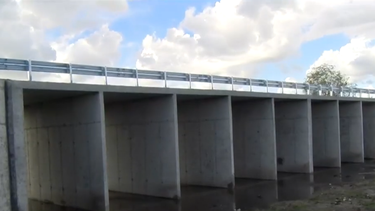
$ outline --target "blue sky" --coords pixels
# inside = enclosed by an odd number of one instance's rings
[[[197,12],[201,11],[207,6],[215,4],[215,0],[207,1],[197,0],[173,1],[151,0],[136,0],[129,2],[129,11],[126,16],[113,22],[110,26],[110,28],[122,33],[124,37],[124,45],[122,48],[122,58],[120,64],[121,65],[134,67],[137,58],[137,54],[141,49],[141,45],[142,41],[147,34],[155,34],[159,37],[164,37],[168,28],[177,27],[179,23],[183,20],[186,10],[190,7],[195,7]],[[263,67],[263,71],[258,74],[256,78],[263,78],[271,80],[283,80],[287,77],[293,77],[294,79],[301,80],[305,79],[305,71],[309,68],[311,64],[319,58],[324,50],[337,50],[341,47],[350,42],[349,38],[341,34],[326,36],[322,38],[305,43],[301,46],[299,54],[293,58],[288,59],[281,62],[267,64]],[[283,66],[288,71],[283,70]]]

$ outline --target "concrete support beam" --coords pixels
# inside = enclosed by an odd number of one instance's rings
[[[233,127],[233,140],[235,171],[235,176],[241,178],[266,179],[274,180],[277,179],[276,147],[275,121],[274,104],[274,99],[261,99],[263,100],[241,101],[232,103]]]
[[[339,106],[340,118],[340,129],[341,151],[341,161],[344,162],[360,162],[358,163],[364,162],[364,153],[363,138],[363,134],[362,101],[357,101],[353,102],[341,101]]]
[[[293,101],[275,101],[276,132],[277,153],[278,171],[282,172],[301,173],[313,173],[312,143],[312,134],[311,105],[310,100],[295,100]]]
[[[314,166],[323,167],[341,167],[340,139],[340,124],[339,109],[339,105],[338,101],[320,101],[318,102],[312,102],[312,117],[313,139],[313,156]]]
[[[8,148],[7,130],[6,121],[6,110],[5,87],[5,82],[2,80],[0,80],[0,204],[1,210],[7,211],[11,211],[10,194],[10,188],[9,171]]]
[[[90,210],[101,211],[109,211],[109,201],[107,184],[105,139],[103,93],[91,93],[88,94],[40,103],[33,104],[25,106],[25,130],[26,150],[29,176],[28,179],[28,198],[44,201],[52,202],[55,204]]]
[[[26,159],[27,153],[25,143],[23,130],[24,128],[24,114],[23,91],[21,88],[14,86],[11,82],[6,82],[6,103],[7,125],[7,131],[9,159],[9,167],[11,182],[10,180],[11,198],[11,203],[12,211],[27,211],[29,206],[28,205],[28,193],[27,189],[28,185],[27,158]]]
[[[230,97],[225,97],[219,97],[203,99],[187,100],[179,101],[178,106],[179,142],[180,163],[181,185],[192,185],[218,187],[234,189],[234,168],[232,139],[232,126],[231,103]]]
[[[375,103],[373,102],[362,102],[363,122],[363,127],[364,147],[364,154],[365,158],[374,159],[375,159]]]
[[[180,198],[181,194],[180,188],[178,156],[177,113],[176,95],[166,95],[164,96],[156,97],[132,101],[128,101],[112,103],[105,106],[106,114],[107,147],[108,165],[109,190],[114,191],[169,198]]]

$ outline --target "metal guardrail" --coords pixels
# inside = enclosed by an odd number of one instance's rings
[[[137,79],[137,86],[139,86],[138,79],[146,79],[161,80],[165,81],[165,87],[168,88],[167,81],[184,82],[189,82],[189,88],[192,88],[192,82],[198,82],[211,83],[213,90],[214,88],[213,84],[223,84],[232,85],[232,90],[234,90],[234,85],[249,86],[251,91],[254,86],[266,88],[266,92],[269,92],[269,88],[280,88],[283,94],[285,88],[296,90],[296,95],[298,90],[305,90],[305,94],[327,95],[358,97],[370,98],[372,94],[375,94],[375,90],[350,87],[339,87],[288,82],[245,78],[219,76],[200,74],[194,74],[146,70],[123,68],[96,66],[49,62],[13,59],[4,58],[0,58],[0,70],[6,70],[28,72],[28,81],[33,81],[33,72],[46,73],[51,73],[70,74],[70,82],[73,83],[73,75],[101,76],[105,77],[105,83],[108,84],[108,77]],[[363,96],[363,94],[367,94],[367,96]]]

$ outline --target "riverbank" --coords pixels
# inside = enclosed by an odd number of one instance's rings
[[[323,190],[314,194],[311,198],[304,200],[293,201],[285,202],[280,202],[272,205],[267,209],[263,209],[258,211],[375,211],[375,180],[367,180],[365,181],[349,183],[343,183],[331,185],[327,190]]]

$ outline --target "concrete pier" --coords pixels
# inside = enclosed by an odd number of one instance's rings
[[[321,167],[341,167],[340,138],[340,125],[339,108],[339,104],[337,100],[333,101],[312,101],[312,117],[313,139],[313,158],[314,166]]]
[[[228,188],[232,189],[234,186],[234,171],[232,137],[232,125],[231,102],[230,97],[226,96],[225,97],[201,98],[194,99],[194,96],[179,96],[178,101],[179,146],[181,185],[191,185],[206,186]]]
[[[7,129],[9,169],[10,178],[11,198],[11,209],[15,210],[24,211],[28,211],[28,185],[29,187],[28,178],[27,153],[26,148],[24,132],[24,107],[23,92],[22,88],[12,85],[14,84],[6,83],[6,103],[7,125]]]
[[[5,85],[4,81],[0,81],[0,206],[2,210],[7,211],[11,211],[10,194],[10,188],[9,171],[8,148],[6,120],[6,102],[4,88],[5,90]]]
[[[364,157],[367,158],[371,159],[375,159],[375,102],[362,102],[363,122],[363,127],[364,147]]]
[[[364,162],[363,130],[362,105],[361,101],[340,101],[339,107],[340,121],[340,129],[341,151],[341,161],[344,162],[360,162],[358,163]]]
[[[274,105],[274,100],[270,98],[271,99],[255,99],[247,101],[233,101],[232,105],[233,125],[233,140],[235,171],[235,176],[241,178],[266,179],[274,180],[277,179],[276,148],[275,120]]]
[[[179,175],[178,158],[178,150],[176,95],[166,95],[145,97],[125,94],[113,96],[107,94],[106,99],[105,112],[106,120],[108,176],[109,190],[114,191],[177,199],[181,196]]]
[[[108,211],[109,207],[106,176],[104,112],[102,93],[90,93],[84,95],[49,101],[25,105],[25,130],[24,134],[26,143],[27,166],[28,172],[28,198],[50,202],[60,205],[92,210]]]
[[[282,172],[299,173],[313,173],[312,143],[312,133],[311,104],[310,100],[275,100],[276,135],[278,171]]]

